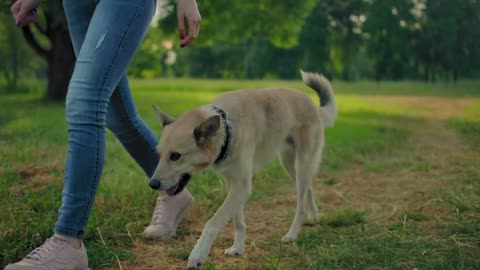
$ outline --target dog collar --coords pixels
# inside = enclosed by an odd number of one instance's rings
[[[230,153],[232,141],[232,125],[231,120],[222,109],[214,105],[211,105],[212,110],[219,114],[221,117],[225,127],[225,139],[220,152],[219,155],[214,162],[215,165],[218,165],[228,157]]]

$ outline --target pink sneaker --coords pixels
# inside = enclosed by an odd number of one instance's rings
[[[144,237],[148,239],[157,239],[163,237],[170,237],[175,235],[178,225],[188,210],[192,207],[194,199],[190,193],[186,189],[175,196],[159,195],[154,213],[153,214],[151,224],[144,230]]]
[[[73,248],[65,237],[56,234],[45,241],[44,244],[34,250],[22,260],[17,263],[8,265],[4,270],[83,270],[88,269],[88,261],[86,249],[80,240],[80,248]]]

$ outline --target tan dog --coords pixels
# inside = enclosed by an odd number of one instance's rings
[[[329,81],[320,75],[302,72],[302,79],[319,95],[321,107],[317,107],[308,96],[297,90],[282,88],[272,88],[256,90],[240,90],[225,93],[219,96],[210,104],[188,111],[175,120],[154,106],[156,112],[163,123],[164,129],[157,150],[161,157],[150,184],[153,189],[165,191],[170,195],[175,195],[183,190],[191,177],[192,173],[212,166],[225,180],[228,191],[228,195],[219,209],[207,223],[188,259],[188,268],[196,268],[206,261],[211,245],[219,232],[233,217],[235,232],[234,245],[225,251],[226,255],[237,256],[244,252],[246,233],[246,226],[244,220],[244,206],[252,190],[252,175],[262,168],[274,158],[276,153],[280,153],[282,163],[291,178],[296,179],[297,195],[296,215],[288,232],[281,241],[287,242],[296,239],[301,227],[305,214],[309,222],[316,222],[319,216],[312,189],[312,182],[318,170],[324,144],[324,127],[333,125],[337,114],[336,102]]]

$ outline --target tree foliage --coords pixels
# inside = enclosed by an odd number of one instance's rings
[[[421,19],[421,30],[418,34],[417,52],[417,56],[425,65],[424,75],[426,79],[434,79],[440,73],[446,74],[451,73],[452,77],[457,80],[458,74],[469,75],[472,70],[480,68],[480,46],[478,45],[480,41],[480,23],[480,1],[476,0],[459,0],[455,1],[441,0],[428,0],[426,4],[425,12]]]
[[[185,49],[180,49],[177,31],[176,0],[157,0],[160,19],[158,26],[152,27],[129,68],[130,76],[150,78],[168,75],[225,78],[298,78],[298,69],[314,70],[322,72],[331,78],[340,78],[345,80],[364,79],[390,80],[419,79],[433,81],[441,79],[454,80],[480,76],[480,15],[480,0],[306,0],[302,1],[286,0],[247,0],[243,1],[211,0],[197,1],[202,15],[202,21],[199,39]],[[73,68],[74,58],[60,0],[43,1],[40,10],[41,20],[33,25],[22,29],[23,40],[27,41],[22,43],[18,29],[14,28],[9,9],[11,0],[0,0],[1,31],[0,44],[0,74],[11,90],[21,76],[29,77],[33,74],[46,74],[49,82],[47,97],[61,99],[65,96],[69,78]],[[177,55],[175,64],[171,67],[165,64],[166,56]],[[46,64],[46,72],[39,63],[42,59]],[[164,45],[172,41],[173,48]],[[25,44],[30,45],[31,51],[26,50]],[[40,71],[32,72],[35,68]]]
[[[246,0],[242,1],[220,0],[203,0],[198,2],[202,17],[201,34],[197,42],[204,44],[222,43],[237,44],[241,44],[246,41],[259,38],[271,41],[277,47],[292,47],[298,43],[298,35],[302,28],[304,22],[311,12],[317,1],[315,0],[305,0],[301,1],[293,0]],[[176,30],[177,22],[175,7],[176,0],[161,0],[163,8],[171,11],[162,22],[161,26],[171,32]]]
[[[415,55],[412,46],[414,45],[410,41],[414,34],[416,22],[414,16],[411,12],[413,8],[413,3],[409,1],[385,0],[374,0],[368,8],[367,13],[367,19],[363,30],[368,33],[366,42],[369,56],[374,59],[374,65],[375,77],[377,80],[384,79],[401,79],[408,76],[414,65],[414,61]]]

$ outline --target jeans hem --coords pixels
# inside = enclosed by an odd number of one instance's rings
[[[54,230],[54,233],[64,236],[77,238],[81,239],[83,238],[84,232],[82,231],[77,231],[64,228],[56,226]]]

